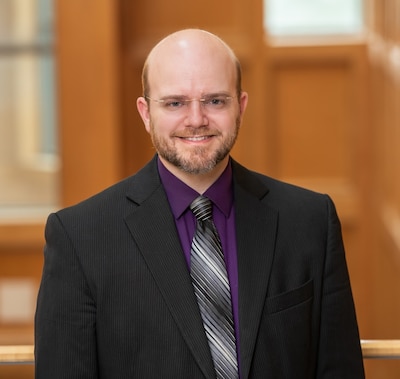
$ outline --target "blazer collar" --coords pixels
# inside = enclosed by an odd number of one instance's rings
[[[145,260],[164,299],[185,341],[206,378],[214,378],[215,374],[211,356],[194,292],[193,291],[190,277],[173,218],[165,192],[158,175],[156,157],[132,178],[132,185],[127,195],[130,200],[139,205],[125,220],[133,238]],[[158,232],[163,238],[154,238]]]
[[[266,296],[275,250],[275,243],[278,220],[278,212],[262,201],[268,194],[269,190],[258,174],[253,173],[234,161],[234,188],[236,219],[236,230],[238,263],[239,299],[240,356],[241,379],[248,378]]]

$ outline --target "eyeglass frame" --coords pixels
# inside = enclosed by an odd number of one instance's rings
[[[234,96],[222,94],[211,94],[201,98],[197,98],[187,99],[182,96],[173,96],[160,99],[155,99],[143,94],[143,97],[147,100],[153,101],[159,104],[164,104],[169,101],[183,103],[179,106],[169,108],[166,105],[165,108],[172,112],[184,109],[188,106],[190,102],[199,101],[204,110],[206,109],[207,101],[212,101],[213,99],[220,98],[229,103],[226,103],[221,106],[221,108],[215,108],[214,111],[220,111],[225,109],[230,104],[233,99],[237,98],[237,95]]]

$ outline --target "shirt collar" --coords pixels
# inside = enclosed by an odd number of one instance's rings
[[[194,199],[200,195],[198,193],[175,176],[163,165],[160,159],[158,159],[158,169],[161,181],[166,192],[174,217],[177,219],[184,213]],[[228,217],[230,213],[233,201],[232,180],[232,174],[231,159],[226,168],[221,175],[207,190],[203,195],[207,197],[213,202],[226,217]]]

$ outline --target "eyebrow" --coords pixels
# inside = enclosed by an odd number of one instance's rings
[[[185,100],[185,99],[189,100],[193,99],[197,99],[197,97],[192,97],[184,95],[176,95],[172,94],[170,95],[166,95],[159,98],[158,100],[177,99],[181,100]],[[232,97],[233,95],[226,91],[222,91],[220,92],[206,93],[202,95],[198,98],[202,99],[208,97],[214,97],[223,96]]]

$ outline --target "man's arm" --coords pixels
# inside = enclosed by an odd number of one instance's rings
[[[46,227],[46,245],[44,251],[44,268],[37,303],[37,308],[35,318],[35,366],[36,379],[46,379],[77,378],[92,379],[97,378],[97,365],[95,331],[96,307],[74,247],[57,214],[53,214],[49,217]]]
[[[330,378],[335,379],[361,379],[365,377],[363,366],[359,335],[349,277],[345,257],[340,224],[335,208],[330,198],[328,204],[329,223],[327,241],[327,250],[323,282],[321,309],[321,323],[317,378],[326,379]]]

